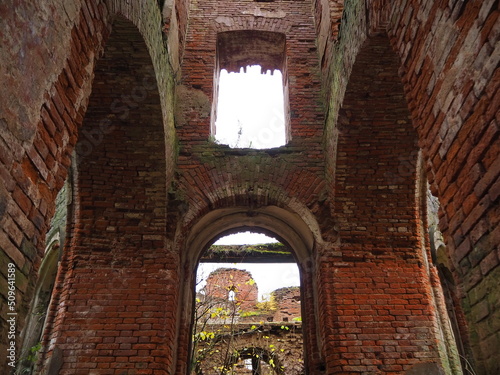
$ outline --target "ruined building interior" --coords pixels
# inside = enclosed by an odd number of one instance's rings
[[[279,374],[300,375],[304,373],[302,327],[301,321],[300,290],[299,286],[279,288],[273,291],[267,300],[261,302],[258,296],[259,287],[251,273],[243,269],[221,267],[211,272],[206,279],[206,284],[198,291],[195,306],[191,361],[192,374],[220,374],[222,369],[227,369],[227,373],[270,375]]]
[[[303,372],[310,375],[331,374],[500,374],[500,190],[499,91],[500,29],[499,0],[49,0],[2,0],[0,7],[0,374],[190,374],[197,263],[220,236],[247,230],[272,236],[288,247],[300,271],[300,298]],[[281,76],[283,145],[257,148],[255,143],[228,145],[217,139],[218,94],[223,77],[254,66]],[[277,129],[274,117],[257,137],[269,138]],[[239,123],[231,130],[240,135]]]

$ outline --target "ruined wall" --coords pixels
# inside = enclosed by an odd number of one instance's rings
[[[273,291],[272,295],[276,304],[276,308],[277,310],[274,315],[273,321],[278,322],[284,322],[301,321],[301,317],[302,313],[301,308],[301,304],[300,287],[285,287]]]
[[[216,374],[220,372],[220,367],[226,364],[239,374],[252,373],[245,366],[245,360],[253,359],[261,361],[261,374],[301,374],[304,370],[304,361],[303,338],[300,320],[292,322],[293,318],[300,317],[300,289],[296,287],[281,288],[273,291],[271,300],[263,303],[258,301],[258,286],[248,271],[231,268],[220,268],[210,273],[202,290],[197,296],[194,341],[192,345],[194,363],[206,374]],[[234,299],[230,299],[228,294],[232,289],[235,293]],[[227,310],[227,314],[218,311],[219,307]]]
[[[498,64],[498,5],[495,1],[451,2],[402,1],[398,6],[386,1],[369,1],[368,11],[364,12],[363,2],[351,2],[344,4],[344,21],[341,26],[337,43],[333,44],[330,64],[326,64],[326,69],[344,73],[323,76],[326,81],[326,90],[331,90],[326,132],[327,150],[331,155],[327,160],[327,178],[336,176],[337,144],[341,127],[337,118],[357,51],[365,39],[388,33],[392,46],[398,55],[400,66],[398,70],[403,82],[413,125],[416,129],[433,192],[441,201],[440,227],[444,233],[450,256],[454,261],[458,294],[462,293],[462,303],[471,328],[469,332],[475,352],[475,371],[490,373],[498,372],[496,355],[491,348],[497,346],[498,334],[495,324],[498,299],[493,284],[498,278],[495,271],[498,267],[497,240],[498,196],[496,189],[498,174],[498,126],[496,116],[498,112],[497,86]],[[404,161],[401,168],[404,174],[409,163]],[[488,301],[487,294],[494,296]]]
[[[230,363],[234,365],[236,374],[246,374],[252,372],[237,366],[242,364],[241,360],[257,355],[263,363],[263,374],[282,374],[299,375],[304,373],[303,348],[303,340],[302,329],[300,324],[279,325],[267,324],[260,326],[253,330],[249,330],[247,325],[239,324],[235,326],[235,330],[239,334],[234,336],[230,348],[239,354]],[[204,374],[216,374],[220,373],[218,367],[221,363],[219,357],[216,353],[215,355],[208,356],[199,364]],[[228,341],[223,341],[211,347],[212,352],[218,351],[224,353],[224,349]],[[205,345],[211,345],[208,341]]]
[[[422,226],[425,216],[418,211],[414,150],[420,147],[432,190],[441,201],[440,224],[452,263],[452,270],[467,321],[475,369],[478,374],[498,373],[498,250],[498,153],[498,1],[447,1],[405,0],[396,4],[385,0],[337,2],[282,1],[268,2],[175,1],[166,35],[162,30],[166,23],[156,2],[88,2],[7,3],[0,5],[2,34],[0,116],[0,280],[2,287],[0,352],[6,352],[6,264],[12,262],[16,267],[17,333],[23,328],[57,192],[66,178],[75,145],[94,146],[77,182],[74,231],[69,236],[75,247],[67,247],[51,313],[50,349],[54,349],[54,366],[62,366],[65,373],[90,371],[116,373],[122,371],[179,372],[188,350],[189,313],[177,306],[177,296],[189,282],[176,273],[191,225],[216,208],[238,207],[251,218],[260,207],[276,206],[301,215],[314,231],[314,256],[303,263],[306,310],[312,318],[303,331],[310,353],[309,371],[336,373],[359,371],[403,372],[423,362],[440,362],[436,348],[436,324],[423,250]],[[277,151],[232,150],[209,142],[217,32],[247,29],[280,32],[286,35],[291,143]],[[126,127],[95,146],[83,132],[90,92],[107,82],[92,81],[98,59],[105,50],[116,12],[133,21],[142,37],[156,81],[154,119],[143,113]],[[132,77],[115,92],[95,90],[95,102],[118,99],[115,118],[134,108],[120,96],[137,84]],[[180,157],[175,165],[172,94],[173,75],[168,62],[168,50],[178,52],[170,59],[178,84],[176,122]],[[385,120],[377,111],[387,105],[395,115],[392,99],[399,105],[407,100],[411,126],[405,112]],[[145,335],[151,343],[128,342],[141,324],[160,324]],[[121,50],[124,60],[108,67],[118,78],[136,51]],[[165,149],[163,162],[146,154],[146,146]],[[152,277],[140,278],[138,269],[150,263]],[[116,316],[116,305],[105,305],[109,296],[124,313],[132,316]],[[149,286],[154,286],[150,301],[142,300]],[[363,88],[362,79],[375,79],[375,85]],[[397,172],[394,178],[402,182],[388,182],[387,171]],[[387,39],[398,57],[388,62],[390,56]],[[158,234],[165,215],[166,238]],[[154,321],[139,321],[154,310]],[[169,206],[159,192],[168,189]],[[152,201],[160,201],[160,210],[154,211]],[[89,335],[82,335],[76,328],[82,325]],[[105,327],[104,319],[119,319]],[[363,185],[362,194],[349,194]],[[382,53],[387,64],[376,63]],[[416,130],[415,138],[408,133],[412,125]],[[128,369],[112,367],[119,361]],[[175,167],[176,182],[169,185]],[[132,217],[143,209],[142,218]],[[359,158],[358,149],[367,154]]]
[[[0,224],[0,245],[5,261],[15,264],[16,271],[17,323],[16,327],[17,335],[16,345],[18,349],[21,343],[19,339],[35,282],[40,260],[44,250],[44,242],[50,219],[54,212],[55,196],[66,178],[71,152],[76,142],[76,128],[85,110],[93,64],[98,51],[84,43],[84,47],[77,50],[75,41],[83,38],[98,45],[108,30],[96,20],[103,17],[105,10],[102,4],[83,5],[79,2],[62,4],[55,1],[41,4],[14,4],[8,2],[1,5],[2,30],[9,30],[2,34],[2,75],[0,146],[1,151]],[[7,342],[5,321],[7,304],[2,302],[0,349],[5,352]],[[5,268],[1,268],[3,286],[6,279]],[[81,27],[88,22],[93,22],[92,29]],[[7,297],[2,286],[2,299]],[[95,22],[91,19],[90,14],[94,15]]]
[[[258,286],[253,279],[251,273],[247,271],[231,268],[221,268],[211,272],[207,279],[205,287],[203,289],[205,296],[228,301],[229,299],[229,294],[231,291],[235,294],[232,295],[233,301],[239,304],[239,309],[242,310],[252,309],[258,301]]]
[[[260,2],[246,0],[242,2],[225,1],[191,2],[189,26],[177,93],[177,132],[179,139],[178,177],[175,188],[182,208],[177,217],[169,212],[169,220],[181,234],[177,238],[181,247],[185,246],[183,235],[187,236],[195,224],[213,210],[230,208],[247,212],[252,218],[252,211],[265,207],[277,207],[309,218],[314,211],[328,212],[328,205],[325,201],[324,166],[321,142],[323,134],[323,101],[318,86],[320,78],[319,64],[315,40],[315,29],[311,3],[292,1]],[[233,149],[210,141],[211,137],[212,106],[217,73],[217,32],[253,30],[283,33],[286,39],[286,63],[285,82],[287,86],[290,142],[285,146],[275,149],[265,150]],[[312,334],[309,352],[315,352],[316,343]],[[185,319],[185,332],[189,331],[190,319]],[[181,342],[190,342],[190,337],[186,334]],[[327,227],[329,222],[321,219],[320,225]],[[203,250],[187,248],[183,253]],[[260,221],[257,213],[254,220]],[[180,367],[179,372],[185,371]]]
[[[161,102],[159,109],[161,121],[168,116],[168,65],[165,61],[161,31],[148,26],[162,22],[158,7],[134,9],[122,4],[112,5],[111,10],[102,2],[67,3],[55,4],[3,4],[1,8],[2,14],[2,29],[10,31],[2,36],[2,45],[11,46],[2,50],[2,120],[5,125],[1,127],[2,157],[2,183],[0,219],[1,223],[0,241],[3,255],[16,265],[17,307],[18,317],[16,329],[18,334],[16,344],[18,350],[21,343],[19,339],[32,289],[28,287],[27,279],[33,286],[36,281],[36,273],[43,251],[45,234],[54,209],[55,197],[67,176],[67,169],[71,162],[71,154],[76,144],[79,127],[82,123],[91,89],[95,62],[102,52],[104,42],[109,34],[111,21],[117,11],[139,23],[144,32],[147,47],[155,46],[152,61],[156,69],[151,69],[151,83],[159,82]],[[52,326],[57,333],[52,338],[59,337],[61,317],[67,310],[65,305],[57,306],[61,296],[67,295],[68,290],[63,287],[64,278],[72,276],[66,272],[61,272],[50,317],[60,316]],[[92,148],[102,140],[102,133],[93,133],[94,137],[79,137]],[[1,347],[5,350],[7,330],[2,329]],[[166,153],[172,161],[171,137],[166,146]],[[2,327],[5,328],[5,314],[1,314]],[[68,258],[64,258],[63,267],[68,267]],[[2,368],[7,368],[7,364],[2,360]],[[60,355],[56,367],[61,365]],[[171,162],[166,168],[173,168]],[[110,109],[107,114],[115,114]]]
[[[469,2],[451,1],[446,3],[414,1],[403,2],[397,7],[389,7],[392,12],[389,33],[394,47],[400,55],[402,75],[414,124],[419,135],[419,145],[423,150],[433,194],[439,198],[441,206],[439,226],[454,266],[453,270],[462,298],[462,305],[468,321],[470,338],[474,353],[475,370],[480,373],[495,373],[499,371],[497,354],[493,348],[499,346],[499,328],[494,322],[498,321],[498,281],[499,258],[498,253],[499,226],[498,181],[500,171],[498,113],[499,52],[498,3],[490,0]]]
[[[324,188],[321,178],[323,171],[323,158],[321,154],[322,121],[323,115],[320,91],[313,88],[320,82],[314,34],[314,23],[309,2],[255,2],[209,1],[201,3],[191,2],[190,23],[178,89],[177,127],[180,147],[178,194],[184,197],[188,211],[182,219],[182,228],[187,228],[190,221],[207,211],[208,207],[214,208],[235,205],[264,205],[297,197],[311,206]],[[216,37],[218,32],[238,31],[240,30],[256,30],[283,33],[286,37],[286,68],[289,97],[291,143],[281,150],[279,159],[273,151],[236,151],[209,141],[211,133],[211,114],[216,72]],[[235,174],[233,179],[224,177],[229,170]],[[313,180],[311,185],[305,183]]]

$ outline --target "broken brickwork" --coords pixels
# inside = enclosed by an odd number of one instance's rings
[[[88,0],[69,2],[45,1],[1,4],[0,187],[0,352],[5,353],[11,344],[7,336],[7,264],[16,267],[16,353],[20,353],[22,333],[31,304],[58,191],[73,168],[66,238],[45,332],[38,372],[115,374],[124,373],[186,374],[187,369],[196,265],[202,254],[218,236],[246,228],[274,235],[291,248],[301,272],[304,354],[307,373],[403,373],[424,368],[451,368],[443,347],[439,283],[426,232],[425,180],[440,202],[439,228],[444,238],[447,278],[468,359],[477,374],[499,373],[499,224],[499,50],[498,3],[493,0],[452,1],[407,0],[394,3],[385,0],[323,1],[191,1],[139,2]],[[247,31],[278,33],[285,36],[284,61],[289,142],[281,148],[265,150],[234,149],[211,142],[212,114],[217,73],[217,34]],[[10,369],[2,359],[2,371]]]
[[[239,354],[231,361],[235,374],[252,374],[251,366],[245,361],[256,357],[259,358],[259,365],[262,375],[281,374],[300,375],[304,373],[302,329],[300,324],[277,324],[268,323],[256,326],[250,330],[248,325],[238,324],[233,327],[237,333],[234,337],[232,344],[232,348]],[[213,368],[220,366],[217,355],[208,357],[199,364],[203,374],[217,375],[221,371]],[[225,348],[223,341],[213,347],[213,350],[220,350],[222,353]]]
[[[258,287],[249,272],[243,270],[227,268],[221,268],[211,273],[207,278],[206,285],[203,290],[205,296],[217,299],[237,301],[240,309],[245,310],[253,308],[258,300]]]

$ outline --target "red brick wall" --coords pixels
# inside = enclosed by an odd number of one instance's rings
[[[275,298],[277,310],[274,315],[274,322],[280,322],[285,321],[292,322],[297,321],[297,319],[302,317],[301,300],[301,295],[299,287],[286,287],[275,290],[272,294]]]
[[[256,308],[254,307],[258,301],[258,286],[253,279],[251,273],[247,271],[231,268],[222,268],[214,271],[208,276],[204,290],[206,295],[214,298],[218,298],[227,301],[229,297],[229,292],[231,289],[234,293],[234,301],[239,303],[239,309],[243,311]]]
[[[165,370],[170,357],[164,337],[175,332],[174,320],[165,316],[164,305],[176,306],[176,290],[167,286],[172,285],[177,273],[175,257],[167,252],[164,232],[166,215],[166,181],[165,148],[161,106],[150,58],[143,39],[133,24],[119,18],[114,21],[112,34],[107,42],[105,52],[96,67],[92,93],[77,145],[76,184],[77,209],[69,253],[69,270],[60,302],[67,308],[56,317],[57,340],[55,344],[62,352],[65,363],[61,370],[68,373],[82,369],[105,369],[109,370],[155,368]]]
[[[108,32],[100,20],[106,12],[102,4],[96,2],[89,5],[72,4],[64,11],[60,4],[5,4],[1,6],[2,18],[6,22],[5,47],[11,46],[2,51],[2,65],[7,70],[2,72],[2,125],[0,129],[0,173],[2,182],[0,186],[0,247],[2,251],[2,262],[12,262],[16,265],[17,303],[17,346],[20,350],[20,335],[36,278],[49,221],[54,211],[55,196],[64,183],[71,160],[70,156],[76,142],[77,127],[83,118],[98,41]],[[0,349],[5,352],[7,340],[5,333],[6,305],[2,301]],[[2,360],[1,369],[7,368],[7,362]],[[50,19],[54,27],[50,27],[46,21]],[[92,22],[92,29],[88,28],[87,22]],[[2,267],[2,285],[5,272]],[[25,33],[31,27],[32,32]]]
[[[171,75],[164,40],[176,46],[162,31],[161,14],[156,3],[113,3],[109,9],[97,0],[67,5],[56,1],[48,4],[15,3],[0,6],[0,14],[6,30],[2,35],[2,82],[0,128],[0,265],[15,262],[17,269],[19,319],[18,332],[22,329],[56,195],[66,177],[74,145],[98,123],[88,122],[92,115],[102,120],[100,109],[135,87],[137,77],[133,73],[112,91],[92,76],[110,31],[110,17],[119,12],[136,24],[148,50],[130,51],[125,44],[109,67],[117,78],[135,53],[148,58],[146,66],[154,66],[158,89],[153,102],[139,106],[139,116],[107,136],[80,166],[74,223],[51,313],[52,347],[61,345],[64,373],[87,372],[94,366],[110,367],[101,372],[117,373],[124,369],[111,369],[112,363],[124,363],[140,372],[171,372],[182,367],[189,340],[176,341],[181,322],[189,320],[189,313],[176,304],[192,270],[181,268],[177,258],[184,250],[191,225],[215,208],[239,207],[252,216],[255,208],[274,205],[296,213],[299,206],[315,234],[314,254],[303,277],[310,323],[304,322],[305,340],[310,351],[310,372],[343,373],[357,371],[401,372],[412,364],[436,359],[427,275],[419,265],[421,258],[413,169],[394,190],[384,179],[380,195],[364,184],[399,169],[400,154],[403,166],[413,166],[416,139],[422,152],[432,189],[441,202],[440,228],[444,234],[469,329],[477,374],[498,373],[498,261],[499,176],[498,103],[498,4],[494,1],[370,1],[368,12],[361,0],[345,3],[337,39],[330,36],[340,17],[330,3],[330,20],[318,21],[314,3],[307,1],[244,2],[214,1],[190,4],[187,33],[188,2],[176,2],[177,29],[182,68]],[[282,32],[286,37],[292,143],[278,151],[234,151],[209,142],[216,32],[246,29]],[[401,78],[416,137],[409,136],[409,124],[396,123],[404,118],[396,67]],[[376,106],[367,119],[360,111],[370,104],[392,108],[391,126],[379,122]],[[176,121],[179,153],[175,164],[172,98],[174,77],[178,80]],[[386,31],[400,62],[381,49],[376,34]],[[391,69],[388,74],[365,67],[378,52]],[[377,80],[383,92],[367,88],[369,96],[360,96],[363,78]],[[152,346],[132,348],[134,336],[138,327]],[[323,38],[326,29],[330,43],[324,52],[316,50],[316,38]],[[166,163],[148,152],[146,147],[164,151]],[[6,333],[6,303],[2,303],[0,323]],[[368,136],[370,144],[366,159],[358,156]],[[91,89],[95,97],[88,114],[86,108]],[[1,333],[0,350],[5,353],[6,335]],[[364,187],[351,196],[350,185]],[[168,189],[169,204],[158,191]],[[6,274],[2,265],[1,282],[5,286]],[[169,185],[176,167],[176,183]]]
[[[413,120],[419,136],[419,146],[423,149],[433,193],[441,202],[440,225],[454,267],[453,271],[463,297],[462,304],[469,323],[476,371],[480,373],[495,373],[499,371],[498,354],[493,348],[499,346],[498,328],[493,322],[498,320],[498,280],[499,206],[498,201],[500,172],[498,110],[499,99],[498,92],[499,75],[498,64],[498,19],[499,11],[497,1],[439,2],[406,1],[397,7],[388,7],[392,11],[389,35],[401,58],[401,71]]]
[[[335,171],[334,204],[336,226],[339,236],[338,247],[325,251],[320,268],[320,303],[326,311],[324,325],[326,362],[327,370],[336,373],[361,372],[402,372],[423,361],[439,362],[432,300],[426,280],[425,259],[422,253],[417,194],[417,135],[412,126],[401,81],[398,75],[398,60],[390,45],[387,37],[372,37],[365,41],[357,55],[344,96],[337,123],[338,136]]]
[[[416,133],[412,126],[401,81],[398,75],[398,57],[393,53],[387,38],[378,37],[367,40],[358,54],[353,68],[339,115],[338,124],[339,137],[337,147],[335,198],[335,214],[343,247],[362,248],[368,246],[384,251],[398,248],[405,249],[418,247],[418,234],[416,230],[416,168],[418,152]]]
[[[35,112],[26,116],[16,109],[17,104],[2,105],[2,108],[11,108],[12,117],[6,117],[9,129],[2,127],[2,184],[8,191],[2,190],[1,231],[0,235],[2,255],[15,262],[19,271],[17,275],[19,319],[16,327],[20,333],[31,292],[26,281],[30,279],[31,287],[36,280],[36,269],[39,263],[39,255],[44,247],[44,235],[54,208],[54,197],[67,175],[67,169],[71,162],[70,155],[77,141],[77,127],[81,124],[86,109],[95,60],[109,32],[107,24],[108,9],[98,2],[92,2],[42,8],[28,7],[23,4],[14,8],[7,5],[1,9],[13,32],[8,36],[17,42],[22,39],[22,50],[11,49],[12,59],[2,53],[2,61],[9,62],[4,65],[20,78],[2,94],[2,98],[15,97],[7,91],[30,93],[17,97],[26,103],[21,106]],[[70,290],[61,283],[74,275],[67,270],[68,258],[62,262],[63,272],[60,277],[48,325],[54,328],[53,338],[59,337],[66,305],[56,306],[57,301],[64,301]],[[19,27],[22,36],[16,37],[16,24],[20,25],[26,21],[36,25],[32,35],[35,39],[32,43],[26,37],[25,28]],[[134,11],[121,4],[117,6],[122,13],[137,19],[149,12],[142,9]],[[24,116],[26,123],[20,123],[19,130],[34,128],[32,133],[19,136],[15,135],[16,115]],[[161,97],[166,98],[169,76],[158,77],[162,84]],[[165,177],[165,170],[172,169],[172,163],[166,167],[163,159],[153,161]],[[162,128],[162,116],[167,117],[166,107],[156,105],[161,114],[157,117],[158,127]],[[161,42],[161,32],[156,30],[143,33],[151,39],[159,38]],[[162,61],[162,51],[153,54],[153,64]],[[148,86],[156,86],[156,78],[154,74],[148,78]],[[37,23],[40,19],[50,19],[56,27],[48,27],[45,21]],[[11,228],[10,221],[12,217],[20,229]],[[168,143],[163,149],[173,159]],[[141,182],[150,184],[151,177],[142,177]],[[96,146],[91,142],[81,150],[88,150]],[[99,145],[101,134],[97,134],[93,142]],[[16,62],[18,58],[27,58],[30,63]],[[164,72],[169,68],[163,61],[163,67],[156,70]],[[157,219],[162,216],[161,209],[156,215],[156,224],[163,219]],[[1,347],[5,348],[6,336],[2,335]],[[69,356],[66,361],[75,361],[76,357]],[[103,283],[94,285],[101,291]],[[31,69],[36,69],[39,76],[33,74]],[[83,359],[81,367],[88,366]],[[80,263],[84,268],[93,266]],[[59,313],[54,325],[53,317]],[[2,313],[2,326],[6,323]],[[142,48],[143,56],[149,54]],[[88,334],[89,341],[95,340]],[[96,177],[102,181],[102,174]],[[163,176],[161,184],[166,184]],[[9,12],[15,8],[15,14]],[[7,365],[2,360],[2,367]]]
[[[318,59],[315,44],[314,24],[310,3],[281,1],[268,3],[248,1],[240,2],[209,1],[192,7],[190,13],[190,23],[182,67],[182,75],[177,91],[177,134],[179,138],[178,181],[178,196],[182,196],[187,210],[180,224],[182,229],[188,231],[193,222],[211,209],[239,205],[246,206],[250,205],[259,206],[273,204],[281,206],[296,198],[317,210],[323,210],[323,206],[316,203],[319,197],[324,194],[324,160],[321,151],[321,142],[323,123],[321,91],[316,89],[319,82]],[[280,158],[275,151],[238,151],[210,142],[211,104],[213,92],[216,55],[216,32],[247,30],[283,32],[287,39],[286,43],[287,77],[289,97],[291,142],[280,150]],[[233,177],[227,178],[229,172]]]
[[[387,1],[371,1],[368,14],[354,2],[345,8],[346,20],[342,25],[338,44],[334,48],[333,56],[342,51],[343,57],[325,66],[341,74],[327,80],[327,89],[332,88],[332,97],[342,98],[343,92],[358,45],[363,42],[366,34],[388,33],[400,61],[399,73],[402,77],[413,123],[416,128],[433,191],[440,199],[442,207],[440,227],[444,232],[449,254],[453,261],[456,283],[463,296],[462,305],[468,318],[477,371],[488,373],[498,372],[496,354],[491,348],[498,346],[496,329],[491,329],[497,309],[497,291],[498,269],[498,237],[497,233],[498,211],[498,167],[498,121],[495,117],[498,112],[498,54],[495,49],[498,45],[498,7],[494,1],[448,2],[403,1],[397,6]],[[340,129],[336,126],[339,103],[333,99],[330,103],[330,116],[327,121],[327,150],[333,155],[327,159],[328,177],[336,174],[336,141]]]

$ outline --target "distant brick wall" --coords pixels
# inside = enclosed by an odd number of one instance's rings
[[[243,270],[232,268],[221,268],[212,272],[207,278],[205,287],[203,289],[205,295],[211,297],[227,301],[229,300],[229,294],[231,291],[235,294],[232,297],[235,302],[239,304],[238,310],[242,310],[253,309],[258,301],[258,287],[250,272]]]
[[[251,358],[250,353],[254,353],[258,355],[263,365],[266,366],[262,374],[276,374],[299,375],[304,374],[303,347],[303,341],[302,328],[300,324],[290,324],[286,325],[278,324],[265,324],[253,330],[248,330],[248,326],[239,324],[234,327],[234,330],[240,334],[236,335],[231,345],[231,349],[237,352],[241,356],[239,360],[234,361],[236,364],[243,365],[242,360],[246,358]],[[225,341],[212,347],[214,352],[218,350],[221,354],[216,354],[206,357],[200,364],[203,374],[214,375],[220,373],[217,369],[225,355]],[[252,374],[251,370],[247,370],[243,368],[236,367],[235,373],[240,374]],[[268,366],[270,359],[273,366]]]
[[[476,369],[480,373],[495,373],[500,371],[497,352],[492,348],[500,346],[498,330],[493,322],[498,320],[499,302],[498,279],[499,261],[498,248],[500,207],[498,203],[500,163],[499,152],[498,99],[499,63],[498,5],[494,0],[466,2],[453,1],[444,6],[433,2],[407,1],[396,7],[387,7],[392,11],[389,35],[401,58],[401,70],[413,119],[428,168],[428,176],[434,195],[438,196],[441,204],[440,227],[454,266],[454,274],[463,297],[462,304],[469,324]]]
[[[274,322],[286,322],[301,321],[302,312],[301,309],[301,302],[300,287],[285,287],[273,291],[272,295],[277,306],[277,310],[274,315]]]

